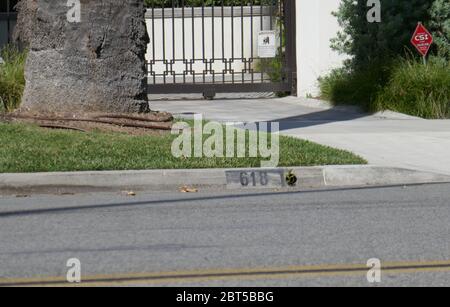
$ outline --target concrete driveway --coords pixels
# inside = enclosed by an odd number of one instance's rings
[[[391,112],[372,114],[366,114],[353,107],[331,107],[322,101],[292,97],[285,98],[239,99],[218,99],[211,101],[196,99],[171,100],[165,99],[151,100],[150,106],[153,110],[168,111],[173,113],[176,117],[188,118],[198,113],[203,114],[206,119],[228,122],[245,122],[276,121],[280,122],[281,134],[297,137],[333,147],[352,151],[368,160],[370,164],[384,166],[401,167],[450,175],[450,120],[426,120]]]

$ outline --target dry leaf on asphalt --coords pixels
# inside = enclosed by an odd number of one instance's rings
[[[197,193],[198,191],[199,190],[195,188],[191,188],[187,186],[184,186],[180,188],[180,192],[185,193]]]
[[[136,193],[132,191],[123,191],[123,195],[124,194],[127,196],[134,196],[132,197],[136,196]]]

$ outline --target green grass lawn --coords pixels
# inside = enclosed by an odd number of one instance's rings
[[[259,167],[261,159],[255,158],[174,158],[171,153],[171,145],[176,136],[169,135],[157,136],[133,136],[117,133],[103,133],[99,132],[85,133],[73,131],[48,130],[30,125],[16,124],[0,124],[0,173],[27,172],[111,170],[166,169],[189,168],[223,168],[246,167]],[[323,165],[366,164],[363,159],[351,153],[288,137],[280,137],[280,166],[306,166]]]

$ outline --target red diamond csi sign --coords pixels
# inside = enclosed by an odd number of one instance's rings
[[[425,27],[422,23],[419,22],[411,40],[411,42],[421,54],[421,55],[425,57],[428,53],[433,42],[433,38],[431,34]]]

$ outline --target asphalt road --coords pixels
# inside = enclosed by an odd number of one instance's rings
[[[85,285],[96,285],[265,286],[368,286],[366,262],[371,258],[379,258],[382,262],[382,280],[379,286],[450,286],[450,184],[436,185],[280,193],[276,192],[258,192],[254,194],[232,193],[222,191],[187,194],[178,193],[142,194],[130,197],[122,193],[95,193],[79,195],[55,195],[22,197],[0,196],[0,284],[32,285],[43,282],[49,285],[61,285],[67,273],[66,261],[70,258],[78,258],[82,265],[82,277]]]

